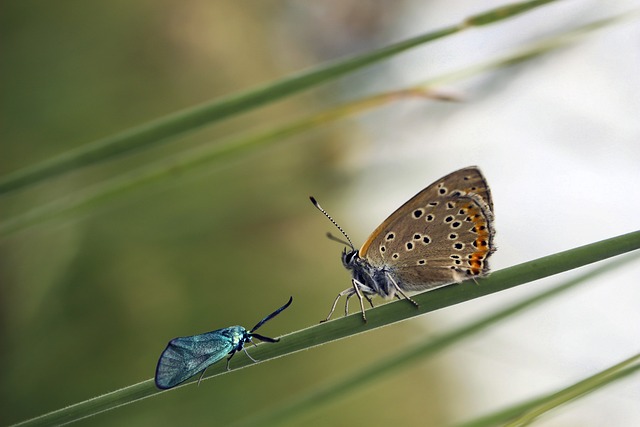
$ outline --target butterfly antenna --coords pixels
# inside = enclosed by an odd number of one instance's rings
[[[346,232],[337,223],[318,203],[315,198],[311,196],[310,199],[314,206],[326,216],[342,234],[347,240],[348,244],[351,248],[353,250],[355,250],[355,248]],[[340,241],[340,240],[331,238],[333,237],[333,236],[329,234],[329,239]]]
[[[326,237],[330,240],[340,243],[346,246],[352,246],[346,240],[339,238],[333,235],[332,233],[328,232],[326,233]]]

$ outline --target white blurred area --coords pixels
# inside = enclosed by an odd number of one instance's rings
[[[395,103],[361,119],[363,131],[344,163],[357,182],[348,190],[341,211],[334,213],[358,246],[384,218],[414,194],[443,175],[469,165],[479,165],[490,184],[495,206],[498,251],[491,257],[494,270],[640,229],[640,19],[597,30],[571,45],[522,64],[483,74],[440,89],[462,95],[462,103],[438,104],[416,100]],[[605,369],[637,353],[640,348],[640,262],[636,261],[487,330],[442,355],[456,384],[447,390],[453,421],[464,421],[564,387]],[[566,1],[546,6],[499,24],[472,29],[399,55],[370,79],[368,93],[407,86],[517,51],[528,44],[588,23],[640,7],[638,1]],[[540,420],[539,426],[640,426],[640,382],[637,374],[571,404]],[[406,2],[386,31],[389,40],[398,40],[457,23],[466,17],[505,3],[464,1]],[[421,317],[431,332],[463,324],[584,272],[587,267]]]

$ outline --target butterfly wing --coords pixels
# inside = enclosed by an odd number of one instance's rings
[[[399,208],[378,227],[360,249],[359,254],[375,267],[389,271],[403,290],[422,290],[460,281],[466,278],[485,275],[488,271],[487,259],[494,250],[492,241],[494,233],[491,195],[487,183],[477,167],[469,167],[452,173],[431,184]]]
[[[171,388],[183,382],[204,369],[223,358],[236,347],[239,341],[244,335],[245,329],[239,326],[216,330],[205,334],[176,338],[170,341],[160,358],[156,370],[155,381],[158,388],[165,389]]]

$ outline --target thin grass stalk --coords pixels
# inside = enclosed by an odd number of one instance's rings
[[[541,416],[545,415],[555,409],[576,399],[636,373],[640,370],[640,354],[637,354],[613,366],[581,381],[558,391],[517,404],[510,407],[459,425],[458,427],[523,426],[528,425]]]
[[[237,427],[255,425],[280,425],[294,418],[325,406],[363,389],[365,386],[408,368],[444,350],[466,338],[482,331],[500,321],[504,320],[535,306],[589,281],[638,259],[638,254],[631,254],[598,267],[553,288],[503,309],[497,312],[473,321],[468,324],[436,337],[430,337],[422,343],[400,352],[394,356],[351,373],[346,377],[325,386],[317,387],[305,394],[283,404],[246,418],[231,425]]]
[[[492,24],[513,17],[557,0],[532,0],[503,6],[465,19],[459,24],[431,32],[362,54],[333,62],[257,87],[174,113],[115,135],[92,142],[11,173],[0,179],[0,195],[26,187],[74,170],[111,159],[136,150],[147,149],[210,124],[287,97],[388,58],[412,48],[474,27]]]
[[[36,224],[69,213],[100,204],[139,188],[197,170],[202,167],[217,163],[231,156],[238,156],[259,148],[263,148],[293,136],[331,122],[353,116],[389,103],[409,97],[419,97],[450,101],[455,99],[440,94],[435,87],[470,77],[489,70],[514,65],[567,45],[576,41],[593,31],[637,17],[637,15],[629,13],[591,23],[564,34],[547,39],[526,47],[516,52],[497,59],[433,78],[416,86],[370,96],[335,107],[285,125],[250,135],[237,136],[178,154],[123,174],[30,210],[0,223],[0,236],[7,236]]]

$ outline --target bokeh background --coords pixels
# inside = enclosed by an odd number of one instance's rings
[[[306,327],[324,317],[336,293],[350,283],[339,259],[340,247],[323,236],[332,227],[307,201],[313,193],[359,244],[395,208],[432,181],[458,168],[479,164],[492,187],[497,220],[497,248],[492,265],[496,269],[638,229],[640,166],[640,25],[634,20],[599,31],[566,48],[519,65],[478,75],[440,89],[460,96],[463,102],[405,101],[283,141],[269,149],[134,191],[79,213],[57,218],[0,240],[0,302],[1,328],[0,423],[8,424],[151,378],[159,355],[169,339],[235,324],[249,326],[294,295],[294,305],[260,332],[272,337]],[[1,83],[0,171],[2,175],[152,119],[346,55],[364,51],[456,23],[500,2],[446,1],[175,1],[43,2],[6,0],[0,9]],[[413,368],[294,421],[290,425],[441,425],[463,421],[577,381],[637,353],[640,336],[640,265],[636,264],[521,315]],[[586,0],[556,3],[497,25],[476,29],[420,47],[311,91],[212,126],[158,148],[71,174],[0,199],[3,219],[158,158],[249,129],[263,129],[357,97],[413,84],[515,51],[527,43],[640,6],[636,1],[602,2]],[[407,345],[547,288],[572,275],[566,274],[207,381],[96,416],[77,425],[225,425],[252,410],[271,407],[384,358]],[[604,389],[544,419],[540,426],[640,425],[640,389],[636,376]]]

